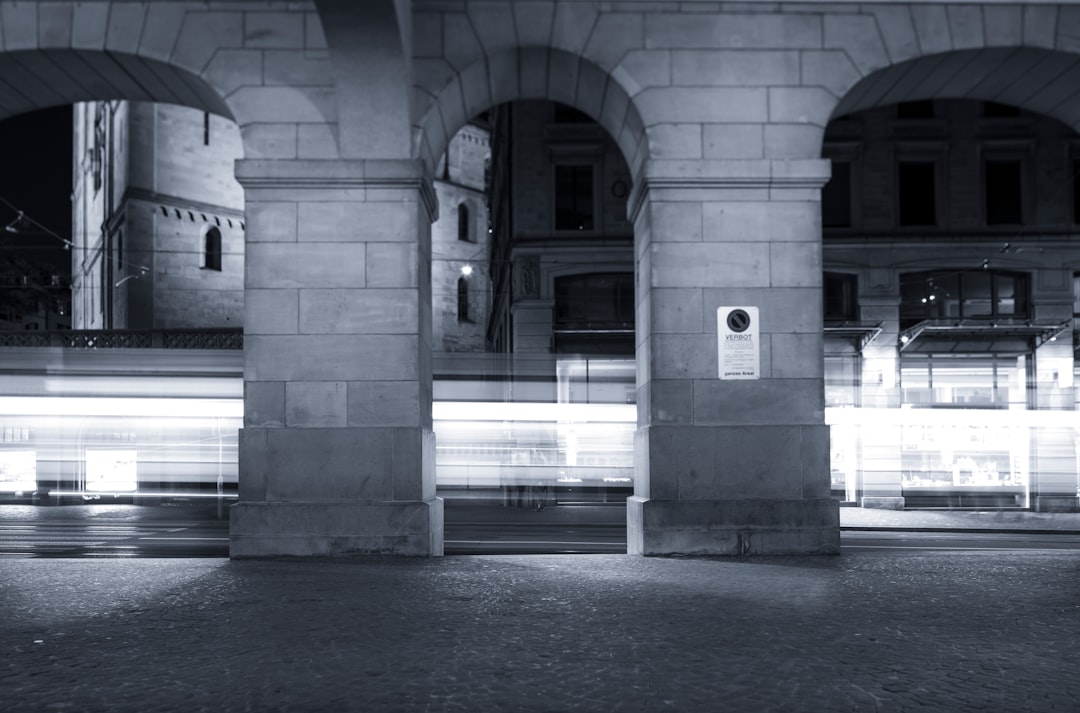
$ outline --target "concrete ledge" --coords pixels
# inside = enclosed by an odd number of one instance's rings
[[[904,510],[905,506],[905,498],[901,496],[867,496],[862,498],[861,503],[861,507],[867,509],[898,510]]]
[[[627,500],[627,545],[629,554],[652,555],[763,555],[786,554],[840,554],[839,507],[835,499],[744,499],[709,501],[664,501],[633,496]]]
[[[249,558],[288,556],[307,557],[336,557],[377,554],[412,556],[441,556],[443,552],[443,502],[441,498],[419,501],[361,502],[238,502],[230,508],[230,558]]]
[[[1080,512],[1080,500],[1077,496],[1059,495],[1052,496],[1046,495],[1038,495],[1033,499],[1035,500],[1033,509],[1035,512],[1052,513],[1073,513]]]

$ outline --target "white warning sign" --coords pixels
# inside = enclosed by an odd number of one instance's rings
[[[718,334],[719,376],[720,380],[751,380],[760,378],[760,342],[758,322],[758,307],[719,307],[717,312],[718,324]]]

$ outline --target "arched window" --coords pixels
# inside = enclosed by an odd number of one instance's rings
[[[458,241],[471,242],[472,236],[471,237],[470,213],[468,207],[464,202],[458,205]]]
[[[469,292],[468,281],[463,275],[457,282],[457,316],[459,322],[471,322],[469,314]]]
[[[215,227],[211,227],[204,233],[203,244],[203,248],[200,267],[204,269],[222,271],[222,241],[220,231]]]

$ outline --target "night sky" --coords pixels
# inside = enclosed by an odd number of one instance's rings
[[[17,116],[0,122],[0,199],[0,249],[17,251],[19,255],[36,262],[50,263],[64,276],[70,275],[70,254],[56,238],[42,234],[14,234],[1,230],[18,215],[7,203],[12,204],[34,220],[64,238],[71,238],[71,168],[72,158],[71,121],[72,111],[70,105]]]

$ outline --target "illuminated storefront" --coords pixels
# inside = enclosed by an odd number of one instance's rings
[[[0,426],[5,434],[20,434],[17,444],[0,443],[0,492],[37,501],[57,502],[105,499],[131,501],[154,498],[236,498],[237,477],[237,434],[243,416],[241,399],[27,396],[0,397]]]
[[[436,437],[436,478],[440,496],[452,498],[501,499],[505,505],[536,505],[575,501],[620,500],[633,493],[633,441],[637,418],[634,396],[634,364],[633,360],[557,358],[551,355],[491,357],[486,355],[448,355],[436,364],[443,374],[436,379],[432,421]]]

